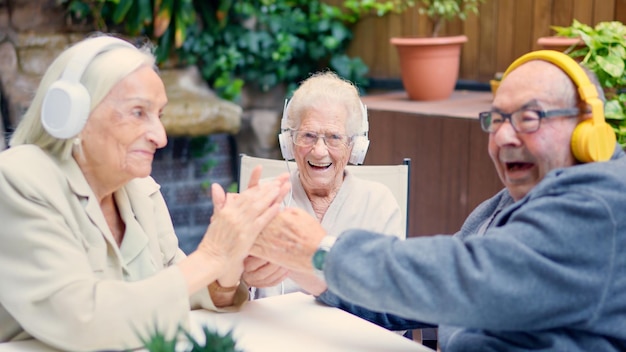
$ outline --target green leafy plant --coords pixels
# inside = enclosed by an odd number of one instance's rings
[[[174,49],[181,47],[186,39],[187,28],[196,24],[196,18],[192,0],[61,0],[61,3],[65,3],[71,17],[76,20],[83,21],[92,20],[95,28],[102,31],[121,30],[126,34],[132,36],[138,36],[143,35],[157,42],[156,54],[158,62],[163,62],[167,60]]]
[[[580,60],[583,65],[593,71],[597,76],[606,96],[605,117],[608,123],[613,127],[618,141],[622,147],[626,147],[626,76],[625,72],[626,64],[626,26],[620,22],[615,21],[605,22],[600,22],[593,28],[574,19],[570,26],[551,26],[558,36],[577,38],[581,38],[584,43],[582,47],[574,46],[566,51],[569,56]]]
[[[186,63],[199,65],[203,76],[222,97],[231,100],[237,99],[244,84],[252,85],[264,92],[279,84],[287,84],[289,90],[311,73],[327,67],[364,88],[368,82],[365,76],[369,70],[360,58],[349,58],[345,52],[353,36],[348,24],[354,19],[343,13],[340,7],[328,5],[318,0],[233,0],[216,2],[196,1],[195,7],[202,26],[189,28],[188,39],[179,51],[180,58]]]
[[[431,24],[431,36],[438,37],[445,22],[456,19],[465,20],[470,13],[479,14],[479,5],[486,0],[390,0],[386,1],[368,0],[347,0],[344,4],[345,7],[350,9],[354,12],[361,14],[368,11],[373,11],[379,16],[383,16],[389,13],[401,13],[411,7],[418,6],[418,10],[419,14],[424,15],[428,18]]]
[[[207,327],[203,325],[203,338],[199,339],[194,338],[189,332],[181,328],[180,331],[186,338],[189,346],[184,349],[180,349],[180,345],[176,339],[169,339],[163,335],[160,331],[156,330],[149,337],[142,339],[144,349],[149,352],[242,352],[236,348],[236,342],[233,337],[231,331],[225,334],[221,334],[215,331],[211,330]]]
[[[177,64],[195,64],[200,68],[203,77],[220,97],[230,100],[237,100],[244,84],[256,86],[263,92],[279,84],[286,84],[292,88],[311,73],[328,67],[363,89],[368,85],[367,73],[369,69],[360,58],[349,58],[345,51],[353,36],[349,25],[357,20],[356,14],[346,12],[339,6],[333,6],[318,0],[122,0],[60,0],[66,5],[71,18],[77,21],[92,21],[95,28],[103,31],[118,30],[131,36],[143,35],[157,42],[157,57],[159,64],[170,60]]]

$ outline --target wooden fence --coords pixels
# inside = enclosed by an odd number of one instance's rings
[[[513,60],[526,52],[539,49],[536,42],[539,37],[553,35],[550,25],[568,26],[575,19],[592,26],[601,21],[626,21],[626,0],[487,0],[480,7],[479,15],[470,15],[467,20],[448,23],[444,29],[444,34],[466,34],[470,40],[463,46],[459,79],[488,83],[496,72],[504,71]],[[369,77],[384,79],[398,79],[400,75],[397,54],[388,39],[394,36],[418,36],[429,35],[429,25],[427,19],[419,14],[416,8],[412,8],[400,15],[390,15],[383,17],[372,16],[363,19],[354,26],[354,38],[349,49],[349,55],[361,57],[370,69]],[[342,0],[325,0],[335,5],[341,4]]]

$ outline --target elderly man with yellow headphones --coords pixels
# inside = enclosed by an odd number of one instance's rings
[[[405,241],[359,229],[345,231],[333,243],[314,220],[297,209],[287,209],[277,216],[257,239],[252,252],[294,270],[319,273],[329,289],[318,297],[320,301],[357,313],[368,310],[377,315],[375,322],[392,329],[408,329],[426,323],[438,325],[441,351],[625,351],[626,344],[626,223],[623,209],[626,202],[626,158],[611,128],[604,120],[601,96],[595,77],[566,55],[555,51],[539,51],[524,55],[509,67],[493,101],[491,110],[480,114],[479,119],[483,130],[490,134],[488,150],[505,188],[475,209],[456,235],[409,238]]]

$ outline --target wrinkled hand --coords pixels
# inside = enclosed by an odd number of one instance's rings
[[[232,271],[243,271],[243,260],[247,255],[254,241],[261,231],[279,212],[281,203],[290,188],[287,173],[269,182],[248,189],[236,195],[227,195],[219,184],[212,184],[212,194],[214,205],[214,213],[212,221],[198,247],[198,251],[216,258]],[[251,179],[260,179],[261,167],[253,169]],[[239,267],[234,270],[233,266]]]
[[[275,217],[262,231],[260,236],[258,236],[251,251],[252,255],[259,257],[294,271],[312,271],[311,258],[326,232],[315,218],[308,214],[304,210],[297,208],[286,208]]]
[[[260,288],[273,286],[278,284],[286,278],[289,272],[288,270],[278,265],[272,263],[260,258],[252,256],[248,256],[244,261],[243,281],[249,286],[259,287]]]

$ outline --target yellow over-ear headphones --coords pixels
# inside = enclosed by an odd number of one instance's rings
[[[503,79],[510,72],[524,63],[534,60],[541,60],[549,62],[557,66],[569,76],[577,87],[581,99],[591,107],[592,118],[584,120],[576,126],[571,139],[571,150],[576,159],[582,162],[606,161],[612,157],[616,142],[616,136],[611,126],[604,119],[604,106],[596,88],[580,65],[573,59],[564,53],[552,50],[540,50],[525,54],[513,62],[507,69],[503,75]]]

